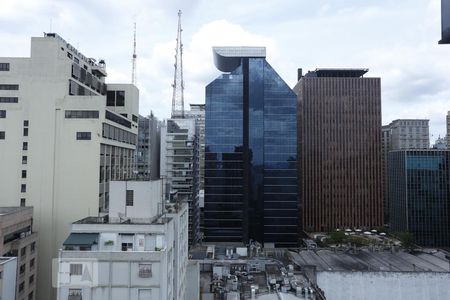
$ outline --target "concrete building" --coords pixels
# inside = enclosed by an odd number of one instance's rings
[[[447,136],[446,136],[442,138],[439,136],[436,140],[432,147],[433,149],[444,150],[448,148],[447,143]]]
[[[387,170],[387,162],[388,154],[391,148],[391,129],[389,125],[384,125],[386,126],[382,126],[382,138],[381,140],[382,144],[383,166],[382,164],[383,182],[383,200],[384,222],[387,223],[389,222],[389,214],[388,199],[387,182],[387,178],[386,174]]]
[[[16,300],[16,281],[17,261],[17,257],[0,257],[0,299],[5,300]]]
[[[435,247],[450,247],[450,150],[440,150],[428,149],[426,150],[399,150],[390,152],[388,160],[388,185],[391,221],[391,232],[409,232],[413,234],[417,245]]]
[[[447,146],[450,147],[450,111],[449,111],[446,118],[447,130]]]
[[[9,257],[17,257],[17,265],[15,293],[17,300],[27,299],[31,300],[35,299],[36,295],[37,264],[38,254],[38,246],[37,248],[38,237],[37,233],[33,230],[33,207],[0,207],[0,256]]]
[[[408,149],[426,149],[430,148],[429,127],[429,120],[419,119],[399,119],[393,121],[388,125],[390,129],[390,136],[389,151],[395,150]]]
[[[205,241],[210,242],[222,242],[247,243],[251,240],[256,240],[268,247],[283,247],[296,246],[298,242],[297,157],[297,130],[296,113],[297,103],[295,94],[266,60],[266,49],[262,47],[213,47],[214,66],[223,73],[206,86],[205,147],[205,207],[204,211],[205,229]]]
[[[199,189],[204,191],[204,170],[205,154],[204,156],[205,150],[205,104],[190,104],[190,110],[184,112],[185,118],[192,119],[196,119],[196,135],[198,136],[199,150]]]
[[[59,253],[58,282],[58,299],[127,300],[172,299],[185,300],[186,272],[188,260],[188,205],[182,202],[167,203],[162,211],[163,200],[162,193],[163,185],[161,180],[155,181],[133,181],[111,182],[111,205],[109,217],[89,217],[73,223],[71,232]]]
[[[381,91],[380,78],[366,78],[367,69],[317,69],[303,76],[299,69],[299,80],[294,89],[298,96],[298,146],[300,161],[298,165],[299,171],[299,193],[303,230],[308,231],[331,231],[337,228],[374,227],[383,225],[383,195],[381,127]]]
[[[31,56],[26,58],[0,57],[0,137],[0,177],[2,184],[0,199],[2,205],[34,207],[34,225],[37,231],[45,232],[39,240],[39,255],[38,299],[52,299],[51,271],[52,259],[57,257],[57,250],[69,232],[71,223],[87,215],[105,214],[109,209],[109,181],[134,177],[138,106],[138,89],[131,84],[105,84],[105,62],[88,58],[55,33],[49,33],[41,37],[32,37],[31,42]]]
[[[165,192],[166,199],[170,199],[171,195],[175,193],[182,199],[186,199],[189,204],[189,244],[195,244],[199,238],[199,200],[198,193],[199,183],[198,179],[199,173],[199,150],[198,137],[196,134],[196,120],[193,118],[177,118],[175,119],[169,119],[164,122],[161,127],[161,159],[160,170],[161,178],[166,179]]]
[[[137,148],[137,160],[138,178],[143,178],[155,180],[160,178],[160,135],[161,125],[159,120],[151,112],[149,116],[145,117],[140,115],[139,118],[138,143]]]

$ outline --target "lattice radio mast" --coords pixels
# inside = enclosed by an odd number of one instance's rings
[[[136,50],[136,22],[134,22],[134,37],[133,48],[132,65],[132,84],[136,84],[136,61],[137,57]]]
[[[174,66],[175,67],[174,74],[174,81],[172,85],[173,89],[172,108],[171,114],[172,118],[184,118],[184,91],[183,70],[182,55],[183,49],[183,45],[181,39],[182,28],[181,27],[181,15],[183,11],[179,10],[178,15],[178,27],[176,43],[175,63]]]

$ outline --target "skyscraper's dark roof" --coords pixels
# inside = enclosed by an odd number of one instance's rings
[[[318,68],[314,71],[310,71],[304,76],[309,77],[361,77],[369,71],[369,69],[363,68]]]

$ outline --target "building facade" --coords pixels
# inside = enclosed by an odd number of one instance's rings
[[[124,181],[111,183],[111,210],[108,218],[88,217],[73,223],[71,232],[63,244],[63,248],[59,253],[58,280],[58,299],[128,300],[169,299],[184,300],[187,263],[188,259],[188,203],[177,202],[165,205],[163,211],[158,210],[164,202],[162,195],[163,184],[161,180],[155,181]]]
[[[37,261],[38,255],[38,249],[37,244],[38,238],[37,234],[33,229],[33,207],[2,207],[0,210],[0,256],[9,257],[17,257],[16,263],[17,267],[15,282],[15,299],[19,300],[26,299],[32,300],[36,298]]]
[[[34,206],[34,226],[36,230],[45,233],[39,240],[39,254],[38,299],[52,299],[51,269],[52,259],[57,257],[57,250],[69,232],[70,224],[86,215],[107,214],[109,203],[109,181],[130,178],[134,176],[138,106],[138,89],[131,84],[105,84],[105,62],[88,58],[56,34],[49,33],[42,37],[32,37],[31,42],[31,56],[27,58],[0,57],[0,156],[0,177],[2,184],[0,204],[14,206]]]
[[[447,146],[450,147],[450,111],[449,111],[446,118],[446,122],[447,126],[446,125],[447,131],[447,136],[446,134],[447,140]]]
[[[17,261],[17,257],[0,257],[0,299],[5,300],[16,300],[16,281]],[[33,299],[35,298],[30,298]]]
[[[299,190],[303,229],[307,231],[331,231],[337,228],[372,227],[383,225],[383,202],[381,126],[381,91],[379,78],[364,78],[367,69],[317,69],[301,77],[294,89],[298,96],[298,145],[300,161],[299,166]]]
[[[148,117],[139,116],[138,142],[137,149],[137,160],[138,178],[145,178],[155,180],[160,178],[160,135],[161,126],[159,120],[151,113]]]
[[[390,131],[390,146],[389,151],[393,150],[408,149],[426,149],[430,148],[429,125],[429,120],[419,119],[400,119],[392,121],[389,125]]]
[[[205,145],[205,206],[204,211],[205,239],[209,242],[232,242],[247,243],[251,240],[259,241],[268,248],[296,245],[298,241],[297,162],[296,96],[293,92],[266,60],[265,47],[214,47],[213,52],[215,65],[223,74],[206,86]]]
[[[401,150],[390,152],[388,160],[388,184],[391,220],[391,231],[396,232],[410,232],[414,234],[416,243],[423,246],[438,247],[450,247],[450,150]]]

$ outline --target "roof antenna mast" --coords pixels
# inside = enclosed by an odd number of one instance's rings
[[[134,30],[133,47],[132,65],[132,84],[136,84],[136,61],[137,57],[136,50],[136,20],[134,23]]]
[[[182,28],[181,27],[181,16],[182,12],[180,9],[178,12],[178,27],[175,52],[175,61],[174,68],[175,66],[174,75],[174,81],[172,85],[173,89],[172,108],[171,114],[172,118],[184,118],[184,91],[183,70],[182,55],[183,49],[183,45],[181,39]]]

